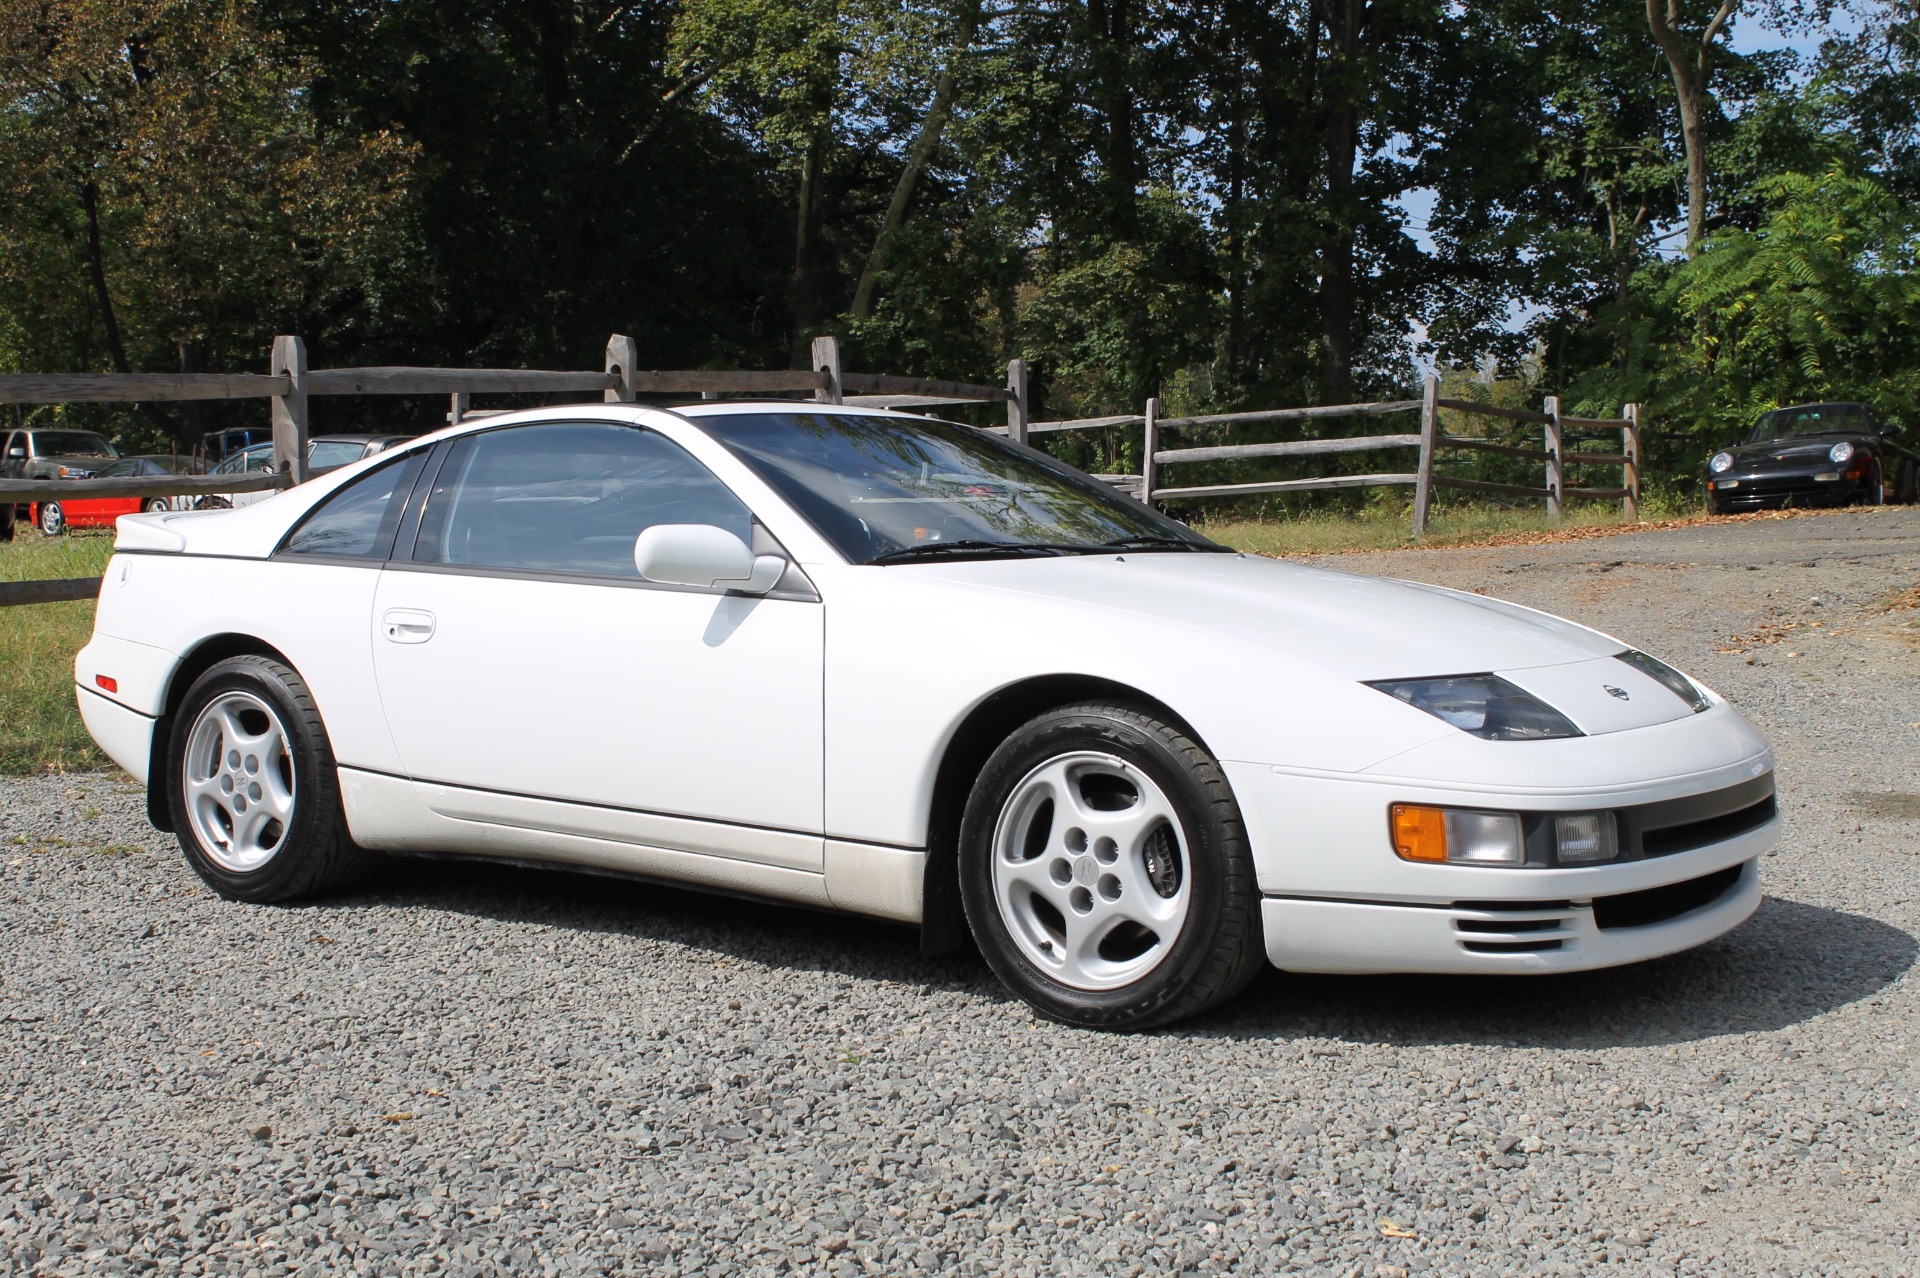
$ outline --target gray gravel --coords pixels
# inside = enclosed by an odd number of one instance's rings
[[[1920,1274],[1916,939],[1920,912],[1920,611],[1880,612],[1875,603],[1920,579],[1920,510],[1888,510],[1530,547],[1342,557],[1340,566],[1475,587],[1581,618],[1692,669],[1744,707],[1777,744],[1788,836],[1766,867],[1767,902],[1752,923],[1704,950],[1624,971],[1526,981],[1265,976],[1225,1012],[1162,1033],[1117,1038],[1039,1024],[969,955],[923,960],[910,929],[567,874],[470,865],[396,864],[353,896],[299,909],[217,902],[142,820],[140,797],[116,775],[0,782],[0,1273],[925,1273],[1455,1273]]]

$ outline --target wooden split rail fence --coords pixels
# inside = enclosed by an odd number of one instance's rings
[[[474,396],[513,394],[599,394],[605,402],[637,402],[648,396],[811,395],[815,402],[909,408],[980,402],[1005,403],[1007,425],[999,430],[1017,440],[1027,438],[1027,372],[1023,360],[1011,361],[1005,386],[842,371],[838,342],[830,336],[813,341],[811,369],[762,371],[640,369],[636,342],[616,334],[608,342],[603,370],[589,371],[409,367],[309,368],[300,337],[275,337],[268,374],[154,374],[0,375],[0,404],[123,403],[265,399],[271,402],[273,473],[72,480],[0,479],[0,503],[29,503],[57,499],[194,496],[251,492],[290,487],[308,479],[309,402],[312,397],[376,395],[446,395],[452,423],[492,411],[472,407]],[[0,607],[97,597],[99,577],[0,583]]]
[[[1560,518],[1566,498],[1619,499],[1625,520],[1638,520],[1640,492],[1639,406],[1629,403],[1618,419],[1592,419],[1562,415],[1557,397],[1547,397],[1543,412],[1440,398],[1438,377],[1427,376],[1422,399],[1282,409],[1170,418],[1161,416],[1159,400],[1149,400],[1144,418],[1142,498],[1156,504],[1227,496],[1384,486],[1413,486],[1413,531],[1425,536],[1436,486],[1543,500],[1550,518]],[[1173,465],[1265,458],[1291,458],[1399,449],[1417,449],[1416,468],[1410,472],[1370,473],[1210,485],[1161,485],[1160,468]],[[1162,447],[1161,432],[1251,423],[1385,415],[1418,412],[1418,432],[1243,444]],[[1436,471],[1440,449],[1467,450],[1544,463],[1543,483],[1539,487],[1459,478]],[[1443,433],[1440,410],[1539,425],[1543,428],[1542,447],[1536,448]],[[1616,487],[1569,486],[1565,478],[1571,466],[1606,465],[1623,467],[1623,482]],[[1569,450],[1567,444],[1618,431],[1620,453]]]
[[[1141,428],[1143,474],[1101,476],[1151,504],[1187,504],[1203,498],[1390,485],[1414,487],[1413,531],[1424,536],[1436,486],[1545,500],[1549,516],[1558,517],[1568,497],[1619,498],[1627,520],[1639,517],[1639,407],[1629,404],[1620,420],[1565,417],[1551,396],[1542,413],[1439,398],[1437,377],[1427,377],[1422,399],[1164,418],[1159,399],[1149,400],[1144,413],[1069,420],[1029,421],[1028,368],[1019,358],[1010,362],[1004,386],[842,371],[838,343],[830,336],[813,341],[811,369],[773,371],[643,370],[632,338],[612,336],[602,371],[380,367],[310,369],[299,337],[276,337],[267,374],[140,374],[0,375],[0,404],[203,401],[265,399],[271,402],[273,474],[70,480],[0,480],[0,503],[20,503],[62,498],[167,497],[250,492],[291,486],[308,478],[309,401],[312,397],[370,395],[446,395],[451,422],[499,410],[476,409],[471,401],[482,394],[600,394],[606,402],[637,402],[644,396],[811,395],[815,402],[912,409],[968,403],[1004,403],[1007,424],[989,429],[1021,442],[1043,433]],[[1162,485],[1163,468],[1205,462],[1334,455],[1396,448],[1418,449],[1415,470],[1206,485]],[[1163,433],[1241,424],[1396,414],[1419,412],[1419,432],[1242,444],[1163,445]],[[1543,462],[1542,487],[1463,479],[1435,472],[1436,454],[1446,447]],[[1543,446],[1539,449],[1442,433],[1439,414],[1443,409],[1543,426]],[[98,593],[98,577],[52,581],[0,582],[0,606],[92,598]],[[1567,486],[1567,468],[1577,465],[1616,465],[1625,468],[1621,487]],[[1568,451],[1567,441],[1619,431],[1619,454]]]

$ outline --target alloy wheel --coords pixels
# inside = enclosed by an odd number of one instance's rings
[[[1113,990],[1138,980],[1166,958],[1186,923],[1190,904],[1190,860],[1176,811],[1164,791],[1141,768],[1110,754],[1076,751],[1047,760],[1016,784],[1003,806],[993,836],[992,866],[995,901],[1008,930],[1024,957],[1061,984],[1086,991]]]
[[[269,861],[284,844],[293,818],[296,795],[295,774],[286,727],[266,701],[248,692],[232,691],[221,695],[203,707],[188,734],[181,779],[186,809],[194,833],[207,856],[221,868],[238,874],[255,870]]]

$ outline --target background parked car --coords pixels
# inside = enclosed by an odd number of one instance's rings
[[[317,476],[381,452],[399,443],[405,442],[411,437],[391,434],[339,434],[315,436],[311,439],[308,454],[310,475]]]
[[[1899,441],[1898,428],[1886,423],[1868,406],[1850,401],[1789,406],[1763,413],[1744,442],[1714,455],[1708,465],[1707,491],[1710,514],[1791,505],[1881,504],[1888,500],[1914,502],[1920,475],[1920,455]]]
[[[111,527],[122,514],[149,513],[191,508],[191,501],[187,497],[100,497],[38,502],[30,506],[30,518],[44,534],[51,536],[62,534],[70,527]],[[105,463],[92,473],[92,478],[156,478],[174,475],[203,473],[204,468],[194,459],[180,456],[151,455],[122,458]]]
[[[30,429],[10,431],[0,449],[0,475],[10,479],[74,479],[91,477],[101,465],[118,457],[118,453],[105,437],[94,432],[65,429]],[[30,504],[16,504],[9,507],[9,518],[32,518]]]
[[[408,436],[380,434],[316,435],[309,440],[308,459],[311,477],[327,473],[409,440]],[[273,472],[273,444],[267,442],[252,445],[229,457],[208,473],[219,475],[249,475]],[[195,508],[204,509],[242,507],[275,495],[271,490],[237,493],[215,494],[199,499]]]

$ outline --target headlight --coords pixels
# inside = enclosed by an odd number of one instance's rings
[[[1853,457],[1855,449],[1851,442],[1841,441],[1832,446],[1828,454],[1831,461],[1837,464],[1843,464]]]
[[[1561,714],[1512,683],[1490,673],[1439,678],[1372,682],[1368,685],[1439,718],[1460,729],[1489,740],[1534,740],[1574,737],[1585,735]]]
[[[1618,659],[1634,667],[1663,685],[1688,704],[1695,714],[1707,710],[1710,703],[1704,694],[1683,674],[1662,662],[1642,652],[1630,650],[1616,655]]]
[[[1734,460],[1731,453],[1723,451],[1714,455],[1710,460],[1709,465],[1712,472],[1716,474],[1723,473],[1731,468]]]

